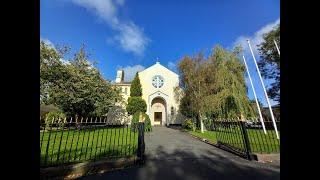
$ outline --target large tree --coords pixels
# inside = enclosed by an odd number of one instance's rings
[[[206,73],[207,64],[202,54],[200,53],[194,57],[185,56],[179,63],[178,67],[181,75],[181,84],[183,88],[185,91],[186,96],[190,96],[184,98],[184,101],[189,101],[189,105],[188,102],[183,102],[183,105],[187,105],[186,107],[198,113],[199,119],[199,120],[201,132],[203,132],[203,118],[205,106],[204,101],[208,87],[206,86],[206,82],[207,78],[210,78]],[[185,111],[182,108],[181,111]]]
[[[97,68],[93,66],[89,59],[83,45],[71,60],[66,63],[62,63],[63,54],[59,53],[53,48],[51,48],[41,41],[40,46],[40,78],[41,102],[47,104],[54,104],[62,110],[69,116],[79,115],[80,116],[98,116],[105,115],[108,111],[109,107],[115,104],[115,99],[121,99],[119,92],[112,88],[111,83],[105,80]]]
[[[270,98],[278,102],[280,102],[280,57],[276,48],[274,41],[275,40],[280,50],[280,25],[278,25],[271,31],[263,35],[264,40],[260,45],[259,43],[258,48],[260,55],[261,59],[258,63],[262,76],[265,78],[274,80],[274,82],[270,84],[272,85],[271,86],[268,90],[268,94]]]
[[[203,120],[205,116],[216,118],[226,118],[249,117],[254,113],[247,95],[247,89],[245,84],[244,75],[245,70],[238,57],[238,51],[230,52],[217,45],[211,54],[207,59],[200,53],[194,57],[185,56],[178,64],[181,77],[181,85],[185,92],[185,96],[180,107],[180,111],[184,112],[184,114],[191,114],[184,111],[189,110],[187,111],[196,112],[199,119],[201,130],[203,133]]]
[[[67,47],[61,48],[53,48],[53,47],[46,44],[42,41],[40,43],[40,104],[48,104],[50,89],[51,91],[54,87],[58,87],[62,80],[64,75],[67,75],[68,73],[65,66],[64,65],[61,60],[66,53],[67,53],[68,49]]]
[[[250,101],[247,95],[248,90],[246,86],[245,79],[245,67],[240,61],[238,57],[239,50],[237,48],[232,52],[226,50],[219,46],[215,46],[213,53],[209,56],[208,61],[211,62],[210,65],[213,72],[212,74],[214,78],[211,84],[212,89],[210,89],[210,93],[205,100],[207,112],[214,117],[219,118],[231,118],[250,117],[254,116],[254,112],[250,104]]]

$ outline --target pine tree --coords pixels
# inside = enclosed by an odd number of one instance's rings
[[[146,103],[142,98],[142,88],[141,86],[139,77],[138,72],[137,72],[135,77],[131,84],[130,92],[130,96],[128,99],[128,103],[126,109],[128,113],[128,114],[132,115],[139,111],[145,113],[146,111],[146,107],[147,107]]]
[[[130,96],[133,97],[141,97],[142,95],[142,90],[139,77],[138,72],[137,72],[134,79],[131,84],[130,92]]]
[[[132,130],[136,130],[137,126],[137,124],[139,121],[139,117],[141,113],[145,116],[145,123],[146,123],[145,127],[145,131],[152,131],[151,123],[148,115],[146,114],[145,114],[147,107],[146,101],[142,99],[142,88],[141,86],[139,77],[138,72],[137,72],[134,79],[131,84],[130,92],[130,96],[128,99],[128,103],[126,107],[126,109],[129,115],[133,115],[131,126],[134,129]]]

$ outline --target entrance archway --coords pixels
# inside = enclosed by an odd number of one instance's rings
[[[167,114],[166,103],[164,99],[160,97],[155,97],[151,102],[151,120],[153,123],[153,125],[165,125],[166,123]]]

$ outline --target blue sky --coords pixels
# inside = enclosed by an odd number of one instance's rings
[[[71,45],[73,52],[77,51],[83,42],[85,44],[92,60],[98,61],[98,67],[106,79],[115,80],[116,69],[123,68],[128,80],[134,75],[137,70],[141,70],[155,63],[158,57],[161,64],[173,70],[178,61],[185,55],[193,55],[201,50],[209,53],[214,45],[219,44],[226,48],[231,48],[236,44],[243,44],[247,51],[246,39],[250,38],[253,47],[261,41],[262,34],[271,30],[274,25],[280,22],[280,0],[239,1],[239,0],[218,1],[165,0],[159,1],[141,0],[40,0],[40,38],[55,46],[64,44]],[[266,105],[266,102],[251,55],[247,52],[245,54],[259,99]],[[253,94],[248,80],[249,97],[253,99]],[[266,85],[271,82],[265,81]]]

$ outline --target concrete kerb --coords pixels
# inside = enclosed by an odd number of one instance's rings
[[[89,161],[70,165],[59,166],[55,167],[40,168],[40,179],[58,178],[59,179],[74,179],[86,175],[98,173],[102,173],[114,170],[121,169],[132,166],[140,164],[140,158],[136,157],[132,157],[128,158],[122,158],[111,160],[103,159],[98,161],[92,162]]]

